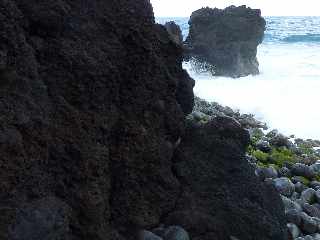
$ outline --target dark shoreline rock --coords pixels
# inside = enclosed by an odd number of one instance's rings
[[[47,239],[80,240],[136,240],[139,233],[154,237],[151,230],[163,223],[168,230],[164,235],[179,235],[187,239],[189,234],[196,239],[227,239],[231,236],[242,239],[285,240],[284,212],[273,187],[259,182],[249,164],[245,160],[245,151],[250,136],[233,117],[218,117],[210,120],[206,125],[186,124],[185,118],[194,106],[193,81],[182,67],[183,49],[174,43],[163,26],[154,23],[152,8],[148,0],[135,1],[97,0],[86,1],[48,0],[5,0],[0,2],[0,64],[0,167],[0,239],[21,240]],[[182,219],[178,216],[191,217]]]
[[[182,46],[183,44],[183,39],[182,32],[180,26],[175,23],[174,21],[169,21],[171,22],[166,22],[165,25],[164,25],[169,34],[170,37],[177,45]]]
[[[314,240],[319,239],[320,233],[320,181],[320,155],[318,151],[319,141],[310,139],[305,140],[297,138],[293,135],[289,137],[282,134],[277,130],[272,130],[268,132],[262,130],[268,130],[265,124],[255,119],[253,115],[240,114],[239,111],[235,111],[228,107],[214,102],[210,103],[195,96],[195,105],[193,113],[188,116],[188,120],[192,122],[192,126],[196,128],[202,128],[212,120],[221,117],[227,117],[232,119],[243,127],[248,129],[250,134],[250,144],[247,148],[246,159],[251,166],[255,169],[255,173],[263,183],[273,184],[281,197],[285,210],[289,239],[302,240],[307,239]],[[250,116],[250,124],[246,125],[240,124],[242,118],[246,119],[247,116]]]
[[[166,223],[170,224],[175,223],[185,228],[190,234],[193,239],[212,239],[212,235],[218,240],[229,239],[229,236],[235,236],[239,239],[257,240],[255,239],[286,239],[284,211],[280,197],[273,186],[260,182],[255,175],[254,170],[245,159],[245,151],[250,139],[248,132],[234,119],[230,117],[215,117],[206,123],[196,126],[190,124],[174,157],[174,171],[182,184],[182,192],[176,206],[176,211],[168,215]]]
[[[248,8],[244,6],[237,7],[231,6],[223,10],[219,9],[203,8],[192,13],[189,21],[190,29],[189,34],[185,42],[186,48],[188,49],[187,53],[188,59],[197,66],[206,68],[211,71],[214,75],[236,77],[246,76],[252,74],[254,75],[259,73],[259,64],[257,58],[257,46],[262,42],[264,34],[266,22],[261,16],[260,10]]]
[[[155,24],[150,1],[66,1],[6,0],[0,2],[0,50],[1,60],[0,81],[2,85],[0,92],[0,167],[0,239],[50,239],[55,235],[67,240],[92,239],[131,239],[137,229],[152,227],[160,222],[160,217],[172,209],[178,196],[180,185],[171,170],[171,158],[175,144],[184,131],[184,116],[192,110],[193,104],[192,80],[182,68],[182,49],[172,42],[163,26]],[[41,229],[30,223],[37,217],[36,212],[45,217],[56,209],[62,209],[61,204],[69,211],[62,211]],[[45,203],[49,197],[56,200],[46,209]],[[20,212],[29,217],[20,217]],[[56,225],[65,224],[61,227],[51,227]]]

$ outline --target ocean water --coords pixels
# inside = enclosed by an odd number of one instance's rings
[[[266,122],[270,128],[275,128],[287,135],[293,134],[297,137],[305,138],[320,139],[320,25],[320,17],[266,17],[267,27],[264,40],[258,49],[258,58],[260,65],[260,74],[256,76],[250,76],[237,79],[222,77],[215,77],[206,73],[197,73],[187,62],[182,65],[196,81],[196,85],[194,91],[196,95],[210,101],[216,101],[223,105],[226,105],[239,110],[243,113],[251,113],[255,114],[257,118]],[[167,19],[161,18],[156,21],[163,23],[169,20],[174,20],[181,26],[185,38],[188,33],[188,18],[173,18]]]

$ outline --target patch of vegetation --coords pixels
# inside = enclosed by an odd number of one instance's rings
[[[268,163],[269,156],[270,155],[259,150],[255,150],[252,152],[252,156],[253,156],[259,161],[257,162]]]
[[[312,147],[313,146],[311,146],[308,144],[301,143],[303,144],[299,144],[298,146],[302,153],[305,154],[310,155],[314,153],[314,151]]]
[[[283,167],[286,162],[296,163],[296,158],[294,153],[290,150],[286,148],[273,148],[270,154],[270,158],[273,163],[280,167]]]
[[[313,178],[317,181],[320,182],[320,174],[318,174]]]
[[[259,166],[264,167],[272,166],[278,169],[282,167],[287,163],[296,163],[297,161],[297,157],[292,151],[287,148],[283,147],[284,148],[273,148],[271,152],[269,153],[262,152],[261,150],[256,150],[253,146],[249,146],[248,149],[248,153],[250,154],[257,159],[258,163]]]
[[[285,146],[279,147],[275,146],[271,146],[271,151],[267,153],[262,151],[257,148],[257,143],[263,139],[270,142],[270,138],[277,135],[279,133],[275,130],[271,131],[265,135],[263,131],[257,128],[258,129],[253,129],[250,133],[250,137],[251,141],[249,146],[247,148],[247,153],[253,157],[256,158],[258,166],[263,167],[267,167],[272,166],[278,169],[285,166],[294,164],[300,162],[309,165],[314,163],[320,158],[320,154],[315,151],[314,148],[318,144],[313,140],[311,141],[299,139],[295,139],[295,146],[291,148]],[[317,181],[320,181],[320,173],[317,177]]]
[[[270,166],[269,165],[265,163],[258,161],[257,163],[257,167],[258,166],[262,168],[266,168]]]
[[[250,143],[250,146],[249,144],[246,150],[246,151],[249,155],[253,155],[253,153],[255,150],[255,149]]]
[[[295,178],[298,178],[300,182],[307,186],[311,185],[310,184],[310,180],[302,176],[295,176]]]

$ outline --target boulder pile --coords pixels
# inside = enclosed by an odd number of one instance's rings
[[[319,149],[320,145],[320,141],[308,139],[306,140],[295,138],[294,135],[288,137],[275,130],[268,131],[267,125],[255,119],[253,115],[242,114],[228,107],[224,107],[216,103],[210,103],[196,97],[194,112],[187,117],[195,122],[196,126],[201,126],[212,119],[214,119],[218,116],[231,118],[248,131],[250,135],[250,143],[247,149],[247,153],[246,158],[255,171],[256,176],[263,182],[267,184],[273,185],[281,197],[284,207],[289,237],[289,239],[300,240],[316,240],[320,239],[320,154]]]

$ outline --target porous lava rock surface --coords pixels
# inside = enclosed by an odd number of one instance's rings
[[[182,50],[170,38],[165,28],[155,23],[150,2],[146,0],[133,1],[115,0],[98,1],[34,0],[0,0],[0,160],[0,239],[21,240],[41,239],[52,240],[115,240],[134,239],[139,230],[156,228],[161,223],[180,224],[197,238],[215,233],[222,237],[230,233],[248,234],[245,239],[281,239],[282,220],[277,195],[254,186],[258,181],[250,173],[241,173],[249,167],[241,160],[247,140],[246,135],[239,127],[228,127],[230,123],[218,120],[207,129],[185,131],[185,116],[192,111],[194,82],[182,68]],[[175,217],[190,212],[185,219],[188,223],[183,223]],[[190,156],[180,155],[185,150],[190,152]],[[179,165],[185,166],[188,172],[184,173]],[[232,199],[237,199],[237,203],[231,204]],[[253,235],[261,229],[257,238]],[[218,206],[225,207],[218,211]]]
[[[257,178],[252,168],[244,157],[246,147],[249,142],[249,135],[236,120],[230,117],[217,117],[207,123],[195,126],[194,123],[188,124],[186,132],[179,148],[174,154],[174,171],[178,179],[182,183],[180,197],[176,204],[175,211],[170,213],[166,219],[166,224],[179,224],[189,232],[193,239],[201,240],[209,239],[225,240],[232,236],[238,239],[258,240],[277,239],[286,239],[285,217],[283,217],[284,209],[280,198],[272,184],[257,182]]]

